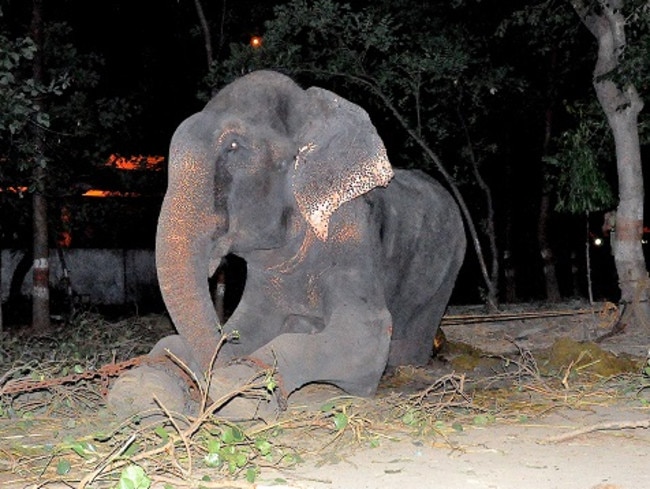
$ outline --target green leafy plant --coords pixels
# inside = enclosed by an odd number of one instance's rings
[[[143,468],[133,464],[126,467],[121,473],[119,481],[115,488],[116,489],[148,489],[151,485],[151,480],[147,476]]]
[[[206,446],[207,452],[203,459],[205,466],[212,468],[225,469],[231,475],[237,473],[249,464],[256,456],[269,457],[273,448],[268,440],[261,438],[250,440],[242,429],[235,425],[230,425],[219,431],[215,431],[214,435],[207,439]],[[246,479],[253,483],[258,472],[257,467],[249,466],[246,471]]]
[[[551,178],[555,185],[557,198],[556,211],[567,212],[578,215],[607,208],[615,204],[614,195],[602,169],[611,151],[611,139],[608,135],[603,118],[595,113],[597,109],[592,105],[577,104],[566,109],[577,119],[577,125],[572,129],[564,132],[557,141],[557,152],[544,160],[554,169]]]
[[[348,425],[350,420],[348,416],[344,407],[338,406],[333,402],[331,402],[321,406],[321,412],[326,413],[332,419],[333,425],[336,431],[340,432],[344,430]]]

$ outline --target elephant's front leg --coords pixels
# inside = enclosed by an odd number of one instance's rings
[[[368,275],[357,269],[329,271],[321,289],[324,328],[318,333],[286,333],[278,336],[249,356],[261,363],[276,366],[281,385],[287,395],[309,382],[322,382],[334,384],[354,395],[367,396],[374,394],[387,362],[392,328],[392,318],[385,305],[383,291],[377,280],[368,279]]]
[[[233,339],[227,341],[222,347],[217,356],[216,361],[217,367],[228,363],[235,358],[246,357],[281,334],[286,330],[287,317],[291,314],[290,310],[278,300],[278,295],[267,275],[250,266],[249,267],[245,289],[239,303],[232,315],[223,326],[223,332]]]

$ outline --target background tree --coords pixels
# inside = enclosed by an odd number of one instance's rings
[[[1,104],[5,110],[0,122],[0,129],[3,133],[2,176],[5,184],[9,183],[10,176],[25,170],[32,171],[29,189],[32,193],[33,241],[35,270],[33,294],[34,298],[32,314],[35,326],[41,330],[49,326],[49,289],[47,283],[49,275],[47,248],[47,206],[43,193],[46,161],[43,154],[43,129],[49,125],[49,116],[43,109],[43,100],[46,95],[60,89],[54,84],[47,86],[43,83],[44,78],[42,59],[39,55],[39,46],[42,50],[42,7],[40,2],[34,2],[31,17],[30,38],[19,38],[12,40],[3,34],[0,39],[6,48],[3,52],[2,72],[0,74],[0,83],[3,87]],[[15,192],[24,192],[20,185],[11,186]],[[9,168],[13,160],[18,160],[17,168]]]
[[[33,227],[33,265],[32,288],[32,326],[38,331],[44,331],[49,329],[50,321],[49,287],[49,253],[47,200],[45,196],[47,173],[47,162],[44,137],[44,126],[36,122],[31,127],[30,134],[34,151],[32,165],[32,205]],[[34,41],[36,48],[32,63],[33,80],[36,85],[45,86],[44,64],[43,7],[42,0],[33,0],[32,19],[30,29],[30,36]],[[43,96],[36,106],[38,112],[47,112],[47,97]]]
[[[594,119],[599,120],[594,113],[595,108],[593,104],[577,104],[567,109],[575,118],[575,126],[558,137],[556,153],[545,158],[548,163],[558,170],[550,174],[552,185],[557,195],[555,207],[556,211],[585,216],[585,262],[587,277],[587,289],[589,301],[593,304],[593,293],[591,277],[590,251],[591,243],[589,224],[589,217],[592,212],[611,208],[615,201],[611,188],[604,173],[610,152],[611,136],[606,133],[605,122],[598,124],[592,123]]]
[[[96,70],[103,62],[96,54],[80,54],[70,42],[71,32],[68,25],[52,20],[43,23],[44,5],[36,0],[30,12],[25,5],[13,5],[12,18],[32,19],[27,32],[23,32],[23,24],[8,21],[5,15],[0,15],[0,41],[5,49],[0,50],[0,106],[4,109],[0,118],[0,175],[4,192],[0,196],[8,205],[4,207],[0,235],[2,246],[29,249],[33,264],[32,321],[36,328],[46,328],[49,322],[49,248],[55,244],[56,231],[60,228],[61,198],[82,192],[89,184],[89,176],[106,161],[118,138],[127,139],[127,122],[138,110],[125,99],[104,97],[94,92],[99,78]],[[25,199],[16,199],[16,194],[31,195],[32,207],[21,205]],[[33,242],[29,247],[27,236],[31,227]],[[34,226],[28,227],[29,213]]]
[[[593,74],[593,83],[598,101],[604,112],[614,140],[618,178],[619,201],[616,212],[615,234],[613,239],[614,255],[623,305],[632,304],[624,312],[624,321],[636,319],[636,326],[650,330],[650,290],[646,265],[642,247],[642,240],[644,217],[644,193],[638,119],[644,104],[636,85],[647,87],[650,70],[650,30],[650,5],[647,1],[601,0],[590,2],[579,0],[570,0],[582,22],[596,39],[598,46],[598,55]]]

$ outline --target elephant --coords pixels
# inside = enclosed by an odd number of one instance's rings
[[[354,396],[373,396],[387,367],[409,364],[422,366],[430,360],[433,341],[464,259],[466,242],[463,220],[454,198],[439,182],[421,171],[392,168],[384,144],[366,111],[337,94],[319,87],[304,89],[289,77],[276,71],[262,70],[248,73],[222,88],[201,111],[189,117],[176,129],[169,147],[168,185],[159,216],[156,238],[156,262],[160,291],[179,336],[162,341],[200,372],[222,372],[216,376],[227,383],[231,366],[245,363],[251,371],[272,366],[284,399],[310,382],[332,384]],[[231,253],[246,261],[246,282],[239,304],[225,324],[219,324],[207,283],[222,259]],[[223,334],[238,336],[224,343],[215,358],[215,351]],[[134,383],[142,390],[141,380]]]

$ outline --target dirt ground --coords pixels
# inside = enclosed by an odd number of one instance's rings
[[[285,486],[293,488],[378,488],[393,489],[435,487],[451,489],[481,488],[508,489],[533,488],[555,489],[622,488],[638,488],[650,486],[648,459],[650,455],[650,436],[646,430],[621,430],[593,433],[560,443],[545,443],[549,438],[586,425],[624,420],[647,420],[647,413],[622,406],[580,410],[560,410],[528,423],[512,424],[496,423],[487,427],[469,429],[458,434],[449,436],[445,443],[433,443],[404,439],[383,444],[378,448],[359,450],[349,457],[334,464],[319,466],[309,463],[290,473],[282,472],[277,475],[288,481]],[[268,485],[274,485],[270,473]]]
[[[363,410],[354,419],[366,428],[359,430],[355,439],[342,443],[314,438],[302,461],[292,466],[263,466],[254,485],[241,480],[196,483],[188,486],[153,477],[152,488],[163,489],[187,487],[326,489],[394,489],[436,487],[451,489],[471,488],[488,489],[532,488],[555,489],[635,489],[650,486],[650,381],[639,373],[647,362],[649,339],[632,332],[601,339],[611,328],[617,312],[605,303],[591,308],[579,303],[552,307],[515,307],[496,315],[486,315],[481,307],[450,310],[443,323],[447,344],[427,368],[393,372],[385,378],[376,399],[376,405],[393,395],[411,400],[439,378],[467,384],[448,399],[462,398],[474,407],[455,418],[452,410],[441,410],[438,423],[419,424],[415,422],[375,429],[363,421]],[[292,396],[288,417],[320,406],[331,399],[342,399],[342,393],[331,387],[311,386]],[[77,487],[70,482],[26,483],[0,465],[0,487],[11,489],[44,487],[57,488]],[[558,345],[576,347],[577,355],[558,358]],[[0,457],[11,441],[0,436]],[[606,365],[607,369],[593,373],[592,368]],[[197,468],[197,473],[209,475],[209,470]],[[539,379],[529,373],[544,372]],[[399,419],[406,420],[408,409]],[[418,414],[432,414],[425,409]]]
[[[594,388],[593,393],[586,389],[580,402],[572,402],[567,394],[566,404],[559,400],[537,416],[466,425],[462,431],[446,432],[442,438],[402,437],[374,448],[359,449],[334,464],[317,465],[309,462],[293,472],[280,475],[289,482],[286,487],[305,489],[340,488],[375,488],[394,489],[436,487],[451,489],[509,489],[532,488],[557,489],[636,489],[650,486],[650,409],[643,392],[634,397],[602,400]],[[468,308],[450,312],[444,330],[448,342],[471,345],[495,356],[515,354],[521,348],[535,351],[550,348],[556,340],[569,338],[579,342],[591,342],[610,330],[615,314],[610,305],[600,304],[592,309],[580,303],[534,311],[541,317],[517,317],[519,313],[529,314],[531,310],[515,308],[503,314],[505,321],[493,316],[484,322],[481,306],[475,309],[475,322],[468,324]],[[629,334],[613,336],[598,343],[603,350],[624,359],[628,354],[643,360],[648,354],[649,339]],[[433,361],[431,369],[441,374],[455,370],[453,353],[447,353],[447,361]],[[475,375],[487,375],[478,364],[473,371]],[[576,434],[581,429],[588,431],[583,434]]]

